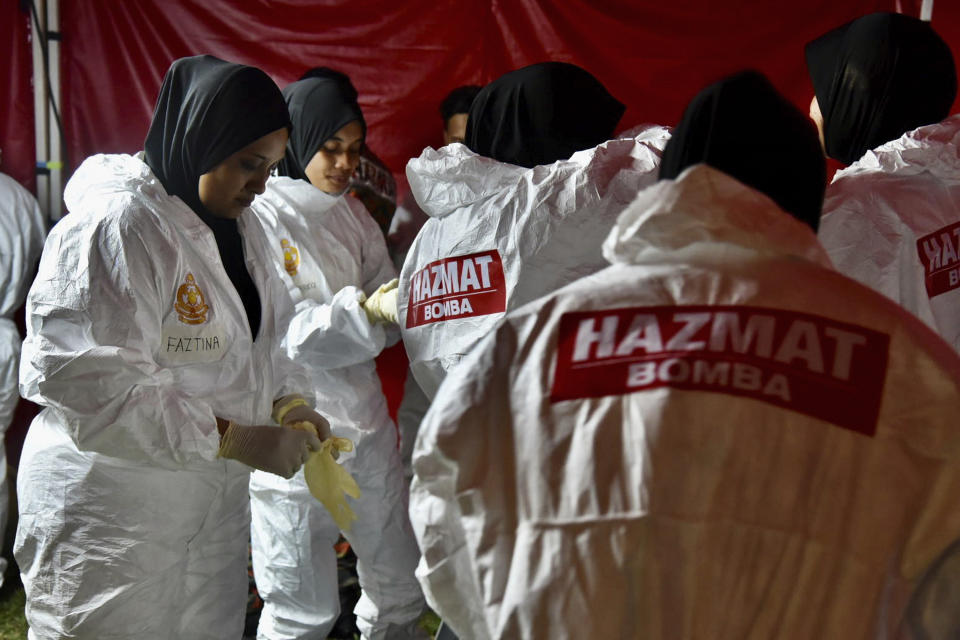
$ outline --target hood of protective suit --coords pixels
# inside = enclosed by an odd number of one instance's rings
[[[909,132],[870,151],[850,166],[837,172],[832,182],[836,182],[846,177],[863,173],[881,171],[885,173],[901,176],[917,175],[926,172],[939,179],[956,180],[960,172],[960,114],[950,117],[938,123],[920,127]]]
[[[936,124],[920,127],[867,153],[853,165],[837,173],[827,190],[819,238],[839,271],[890,298],[924,321],[956,349],[960,350],[960,265],[956,230],[960,224],[960,114]]]
[[[275,176],[270,178],[267,190],[259,196],[252,207],[256,210],[260,204],[268,204],[277,207],[290,207],[310,220],[321,216],[327,212],[339,202],[342,196],[329,194],[315,187],[305,179],[298,179],[282,176]]]
[[[675,180],[663,180],[641,192],[630,206],[618,218],[615,226],[603,245],[603,254],[611,264],[636,264],[646,262],[682,261],[694,254],[702,256],[704,251],[712,250],[719,261],[736,249],[757,253],[771,252],[792,254],[829,267],[830,262],[811,229],[782,210],[769,198],[708,165],[700,164],[688,168]]]
[[[92,156],[84,161],[74,172],[64,191],[64,201],[69,212],[84,215],[95,215],[103,211],[105,198],[111,197],[115,198],[122,193],[125,201],[110,205],[118,210],[136,199],[135,193],[147,200],[160,200],[170,197],[188,206],[176,196],[168,196],[164,187],[144,161],[142,153],[136,155],[114,154],[103,154]],[[203,222],[195,215],[195,222],[188,217],[182,218],[192,227],[200,228]],[[136,191],[130,189],[135,185]]]
[[[476,204],[516,184],[529,169],[501,162],[476,154],[464,145],[458,143],[445,146],[437,150],[427,147],[419,157],[411,160],[407,163],[406,173],[411,192],[422,210],[431,218],[441,218],[460,208]]]
[[[414,375],[426,394],[432,396],[448,368],[452,366],[511,309],[606,266],[600,248],[617,215],[631,202],[639,190],[655,181],[660,155],[669,137],[669,130],[653,125],[633,138],[612,140],[573,155],[569,159],[528,169],[478,156],[461,144],[449,145],[439,150],[429,149],[407,164],[408,179],[417,202],[430,217],[412,245],[401,272],[398,301],[401,330]],[[442,283],[452,276],[449,286]]]

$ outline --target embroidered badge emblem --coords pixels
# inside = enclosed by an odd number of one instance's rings
[[[286,270],[290,276],[296,276],[300,262],[299,252],[297,248],[292,245],[287,239],[281,239],[281,245],[283,249],[284,265]]]
[[[177,312],[180,321],[186,324],[194,325],[206,323],[209,307],[205,302],[204,296],[192,273],[188,273],[185,282],[178,289],[174,308]]]

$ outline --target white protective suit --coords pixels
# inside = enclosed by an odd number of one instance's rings
[[[46,235],[45,223],[36,200],[30,192],[7,175],[0,174],[0,547],[2,547],[8,516],[9,503],[4,435],[11,422],[20,397],[18,390],[18,370],[21,341],[13,316],[23,303]],[[0,556],[0,587],[3,583],[7,560]]]
[[[819,236],[837,270],[884,294],[916,315],[960,351],[960,114],[939,123],[918,128],[869,152],[848,168],[838,171],[827,190]]]
[[[253,342],[243,305],[221,263],[213,233],[181,199],[170,196],[145,163],[130,155],[99,155],[86,159],[66,186],[65,201],[71,212],[51,231],[28,302],[28,333],[21,362],[20,389],[23,396],[46,407],[30,426],[20,463],[18,485],[20,518],[15,553],[26,591],[30,638],[165,639],[238,638],[242,635],[247,588],[248,492],[249,466],[217,456],[219,444],[215,415],[245,425],[270,425],[273,399],[287,393],[307,391],[307,374],[284,356],[279,344],[294,303],[270,257],[265,232],[248,210],[239,220],[249,271],[260,295],[263,312],[258,337]]]
[[[426,222],[408,253],[399,282],[398,313],[411,370],[427,397],[433,398],[447,371],[510,310],[604,266],[600,246],[616,217],[641,189],[656,180],[660,156],[669,138],[669,129],[652,125],[633,138],[612,140],[549,165],[526,168],[500,162],[473,153],[464,145],[454,144],[435,150],[429,148],[407,164],[407,177],[417,201],[431,219]]]
[[[398,628],[417,621],[425,603],[414,573],[419,554],[407,514],[408,497],[397,446],[397,431],[390,417],[373,360],[397,332],[370,323],[360,301],[396,275],[380,229],[357,199],[324,193],[306,181],[279,176],[268,181],[267,191],[252,207],[273,238],[274,258],[284,266],[303,297],[285,338],[287,353],[310,370],[318,411],[328,419],[334,434],[354,441],[356,455],[344,454],[342,461],[358,483],[362,496],[349,502],[358,517],[349,532],[344,532],[357,556],[362,595],[355,610],[364,638],[405,637]],[[321,503],[309,493],[302,470],[289,480],[257,471],[251,476],[252,537],[255,580],[264,603],[257,637],[272,640],[325,638],[337,619],[340,607],[334,546],[340,530]]]
[[[812,232],[758,192],[703,164],[643,192],[619,219],[603,247],[612,265],[509,314],[446,379],[422,426],[414,456],[411,517],[424,555],[418,573],[429,601],[463,638],[600,638],[853,640],[892,637],[912,588],[927,566],[960,534],[960,433],[955,414],[960,402],[960,359],[920,322],[882,297],[833,271]]]

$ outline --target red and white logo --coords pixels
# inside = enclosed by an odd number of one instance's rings
[[[960,248],[960,223],[953,223],[917,240],[917,248],[920,260],[924,267],[926,288],[929,298],[934,297],[960,287],[960,258],[957,253]]]
[[[506,289],[501,258],[496,249],[484,252],[452,257],[430,263],[415,273],[411,284],[407,312],[406,329],[453,319],[499,313],[505,310]]]
[[[623,394],[663,387],[716,392],[756,399],[833,423],[838,426],[872,436],[875,431],[888,360],[889,336],[867,328],[809,314],[757,307],[695,306],[642,307],[567,313],[560,320],[557,362],[550,400],[555,401]]]

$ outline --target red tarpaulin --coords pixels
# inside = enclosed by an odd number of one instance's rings
[[[898,9],[917,16],[919,3],[888,0],[813,0],[802,3],[774,3],[763,0],[736,2],[638,2],[634,0],[510,0],[410,0],[390,3],[370,0],[193,1],[187,0],[87,0],[62,3],[64,109],[69,155],[75,162],[94,152],[136,151],[140,148],[164,71],[175,58],[204,52],[262,67],[283,86],[312,66],[327,65],[349,73],[357,87],[370,129],[369,145],[397,173],[426,145],[440,145],[439,102],[448,90],[463,83],[485,83],[505,71],[537,61],[559,60],[577,63],[594,73],[628,107],[621,128],[644,122],[675,124],[689,98],[705,84],[740,68],[753,67],[767,73],[782,91],[806,110],[812,94],[801,53],[804,43],[833,27],[870,11]],[[950,24],[945,1],[934,11],[934,25]]]
[[[0,149],[3,153],[0,171],[11,176],[33,192],[35,188],[35,158],[34,107],[32,87],[32,57],[30,41],[29,14],[21,10],[20,3],[13,0],[0,0],[0,87],[6,88],[0,94]]]

